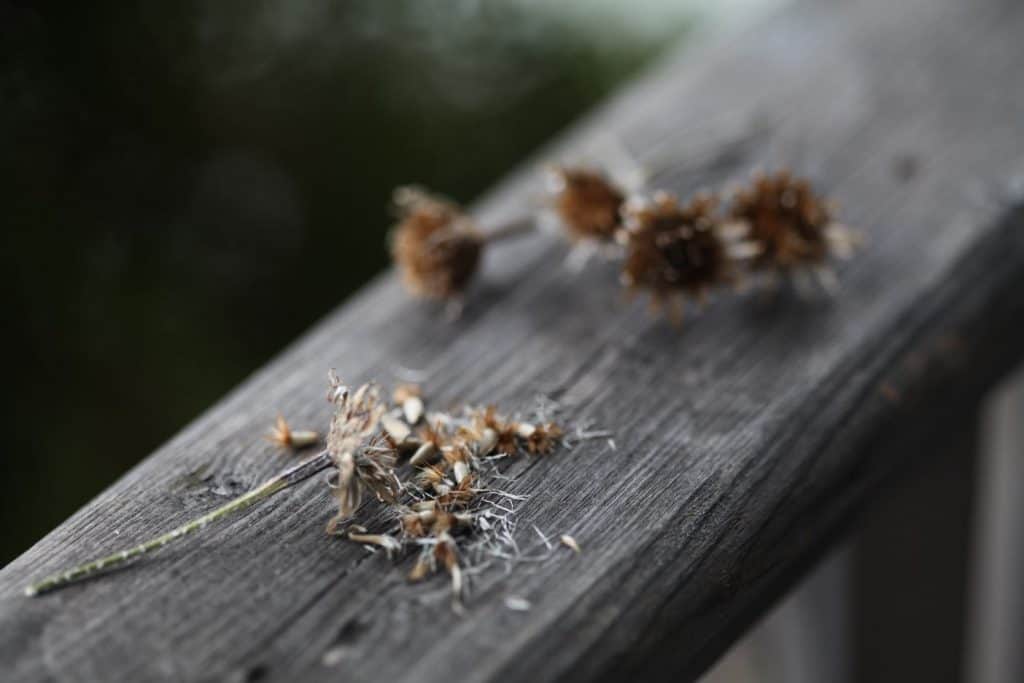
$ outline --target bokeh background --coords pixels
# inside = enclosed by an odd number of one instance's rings
[[[387,201],[393,186],[417,180],[466,202],[669,46],[751,3],[648,0],[551,3],[527,0],[351,2],[292,0],[133,3],[99,0],[87,3],[0,2],[0,176],[6,306],[2,477],[5,493],[0,499],[0,565],[9,561],[167,438],[386,265]]]

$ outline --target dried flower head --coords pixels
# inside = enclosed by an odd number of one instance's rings
[[[732,280],[733,248],[720,233],[718,221],[715,215],[716,197],[706,193],[699,194],[687,205],[681,206],[674,196],[659,191],[651,201],[631,199],[624,209],[625,227],[619,237],[626,244],[627,252],[622,274],[622,282],[631,289],[643,288],[650,291],[654,308],[666,302],[681,304],[681,296],[688,295],[702,301],[712,286]]]
[[[380,500],[391,503],[396,500],[400,487],[394,473],[394,466],[397,458],[393,447],[386,438],[378,433],[380,420],[386,408],[375,385],[365,384],[351,393],[331,371],[329,377],[330,385],[329,398],[336,406],[327,439],[327,450],[337,470],[337,480],[333,488],[340,508],[338,514],[327,527],[332,533],[339,522],[350,516],[360,504],[364,489],[370,489]]]
[[[548,184],[552,199],[552,207],[568,236],[572,241],[593,240],[604,242],[611,242],[621,225],[620,210],[625,200],[625,193],[617,187],[600,171],[588,168],[555,166],[548,171]]]
[[[274,444],[283,448],[298,450],[315,444],[319,439],[319,433],[309,430],[292,430],[290,426],[283,416],[278,415],[273,429],[270,434],[266,435],[264,438]]]
[[[481,234],[458,205],[414,187],[403,187],[395,191],[393,200],[399,221],[392,232],[392,256],[402,271],[404,282],[412,293],[429,298],[446,299],[457,297],[463,293],[478,266],[484,241]]]
[[[519,433],[524,439],[527,450],[533,454],[549,454],[559,442],[563,434],[562,429],[552,422],[547,422],[539,425],[524,423],[519,426]]]
[[[821,266],[830,255],[848,256],[856,245],[856,239],[852,233],[834,220],[829,202],[816,194],[806,180],[792,177],[788,171],[782,170],[772,174],[756,173],[750,185],[735,192],[729,214],[732,221],[746,227],[748,238],[759,247],[759,253],[752,259],[751,266],[756,269],[776,269],[787,271],[808,266]]]
[[[490,405],[483,409],[471,411],[471,424],[463,430],[463,437],[476,442],[484,442],[493,433],[493,446],[490,450],[495,450],[505,455],[513,455],[518,451],[517,434],[517,425],[514,421],[508,420],[499,415],[495,406]]]

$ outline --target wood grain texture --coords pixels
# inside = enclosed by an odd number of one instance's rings
[[[0,654],[5,680],[264,680],[447,681],[584,679],[642,673],[654,678],[696,676],[817,559],[892,471],[927,459],[920,440],[963,411],[1024,352],[1024,87],[1024,6],[1012,0],[803,3],[743,33],[674,57],[584,121],[543,158],[583,155],[611,133],[641,157],[677,160],[654,183],[682,193],[744,177],[753,166],[790,165],[842,201],[844,220],[869,232],[870,248],[840,272],[844,292],[833,300],[723,296],[680,332],[622,300],[612,267],[598,264],[577,275],[561,267],[565,249],[554,237],[522,241],[491,253],[464,317],[449,325],[437,309],[406,299],[392,273],[380,277],[190,426],[0,573]],[[525,409],[540,394],[561,402],[569,419],[613,429],[618,448],[591,441],[569,455],[512,464],[513,489],[533,496],[522,509],[521,528],[573,534],[584,549],[581,558],[560,555],[521,572],[480,576],[463,618],[448,611],[441,581],[426,587],[405,584],[408,560],[398,568],[322,531],[332,511],[324,484],[310,482],[253,512],[125,570],[36,600],[20,595],[26,581],[178,524],[263,480],[289,462],[259,439],[280,410],[297,425],[326,424],[325,371],[332,366],[349,381],[390,380],[399,368],[418,368],[434,401],[492,402]],[[534,163],[500,185],[478,208],[484,222],[515,214],[538,190]],[[506,595],[524,596],[534,608],[514,613],[502,605]],[[540,543],[524,532],[524,548]]]

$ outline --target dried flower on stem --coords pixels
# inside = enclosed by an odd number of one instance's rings
[[[533,220],[515,221],[487,232],[481,231],[458,204],[415,187],[401,187],[394,191],[393,202],[398,219],[391,238],[392,256],[402,273],[405,284],[412,293],[423,297],[441,300],[456,300],[462,296],[479,266],[484,247],[488,244],[532,230]]]
[[[380,421],[387,407],[380,399],[377,387],[371,384],[362,385],[353,394],[341,384],[332,372],[330,376],[331,390],[328,396],[336,406],[327,439],[327,450],[337,469],[337,480],[333,490],[339,506],[338,515],[328,524],[328,531],[333,533],[339,523],[353,513],[361,503],[363,491],[368,489],[384,502],[394,503],[400,490],[400,485],[393,471],[397,457],[389,441],[378,434]]]
[[[483,237],[470,218],[454,203],[413,187],[402,187],[394,192],[394,205],[399,219],[392,236],[392,255],[402,272],[404,281],[411,292],[427,298],[446,299],[461,296],[478,267],[484,241]]]

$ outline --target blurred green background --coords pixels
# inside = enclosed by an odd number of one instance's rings
[[[699,4],[646,0],[635,2],[325,2],[310,0],[132,3],[101,1],[88,3],[0,3],[0,141],[2,153],[8,365],[2,470],[6,494],[0,498],[0,565],[11,559],[88,500],[386,265],[387,200],[393,186],[415,180],[467,201],[700,22]]]

